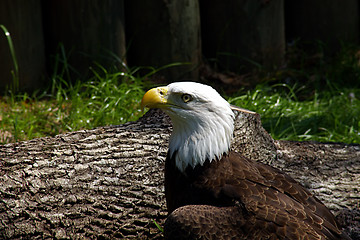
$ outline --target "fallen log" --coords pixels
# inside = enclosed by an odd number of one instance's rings
[[[137,121],[117,126],[100,127],[90,130],[84,130],[0,146],[0,239],[7,239],[124,239],[162,239],[162,234],[154,222],[162,225],[166,217],[166,209],[163,182],[163,170],[169,136],[171,132],[171,122],[160,110],[151,110]],[[327,143],[276,141],[262,128],[259,115],[237,113],[235,127],[233,148],[252,159],[270,164],[288,173],[309,189],[330,208],[353,238],[360,236],[359,220],[360,216],[359,206],[360,202],[360,146],[337,143]]]

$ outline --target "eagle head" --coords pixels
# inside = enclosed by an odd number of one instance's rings
[[[209,86],[193,82],[177,82],[172,83],[167,86],[154,88],[148,91],[143,97],[141,104],[142,109],[146,107],[151,108],[160,108],[170,117],[173,125],[173,131],[169,143],[169,152],[171,157],[175,154],[176,167],[183,173],[188,166],[194,167],[199,164],[203,165],[206,160],[212,161],[217,159],[221,159],[222,155],[228,152],[233,135],[234,125],[234,114],[229,103],[215,90]]]

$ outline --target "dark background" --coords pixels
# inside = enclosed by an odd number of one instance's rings
[[[128,0],[1,0],[0,5],[0,23],[6,27],[11,34],[19,67],[19,82],[20,90],[32,91],[45,86],[51,81],[51,75],[60,63],[71,67],[72,73],[68,80],[85,79],[89,74],[89,66],[99,64],[108,69],[115,67],[120,70],[127,66],[148,66],[157,67],[176,62],[186,62],[191,64],[169,68],[161,72],[165,81],[170,82],[182,79],[199,80],[199,69],[205,64],[210,65],[218,71],[230,71],[241,74],[251,71],[254,67],[259,66],[270,71],[286,65],[287,47],[300,39],[309,52],[314,47],[324,46],[324,53],[330,56],[341,48],[342,43],[359,44],[359,0],[309,0],[295,1],[273,0],[239,0],[227,1],[205,0]],[[5,35],[1,30],[0,39],[0,92],[4,92],[13,82],[14,65]]]

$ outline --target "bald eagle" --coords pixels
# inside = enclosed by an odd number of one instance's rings
[[[153,88],[144,95],[141,104],[141,108],[160,108],[170,116],[173,126],[173,131],[169,141],[169,148],[165,164],[165,192],[167,207],[169,215],[165,223],[165,238],[170,239],[349,239],[341,230],[333,215],[319,200],[292,178],[271,166],[250,160],[232,150],[230,144],[233,136],[234,126],[234,115],[231,105],[212,87],[198,83],[190,82],[177,82],[164,87]]]

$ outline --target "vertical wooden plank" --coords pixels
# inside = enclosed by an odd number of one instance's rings
[[[199,14],[199,6],[197,0],[171,0],[167,1],[163,0],[150,1],[144,0],[125,1],[127,11],[126,12],[127,35],[129,42],[128,60],[131,65],[140,66],[152,66],[158,68],[173,63],[188,62],[190,65],[168,68],[160,73],[166,77],[168,82],[184,79],[189,79],[198,80],[198,67],[201,61],[200,17]]]
[[[45,37],[47,44],[47,51],[48,55],[53,55],[59,52],[59,44],[62,43],[68,56],[68,62],[80,75],[76,77],[84,78],[89,72],[89,66],[93,66],[95,61],[107,69],[114,65],[121,66],[121,63],[114,58],[112,54],[125,61],[125,53],[126,49],[124,27],[124,9],[122,0],[54,0],[50,1],[44,1],[44,15]]]
[[[20,90],[32,91],[43,84],[42,77],[44,75],[45,65],[44,44],[41,19],[41,7],[40,0],[2,0],[0,3],[0,23],[6,27],[10,33],[13,41],[19,68],[19,84]],[[2,30],[0,30],[0,91],[2,92],[13,83],[13,78],[11,73],[14,69],[13,61],[10,52],[8,43]]]
[[[327,51],[326,52],[331,54],[338,50],[341,46],[341,42],[357,44],[359,41],[359,4],[358,0],[348,0],[344,1],[332,0],[319,0],[315,1],[311,0],[304,0],[300,1],[285,1],[286,35],[288,40],[299,39],[305,42],[310,41],[315,42],[320,40],[324,43]]]
[[[203,52],[206,58],[216,58],[221,68],[237,72],[245,72],[250,70],[258,64],[270,69],[278,66],[283,62],[285,51],[285,40],[284,25],[283,0],[263,1],[258,0],[254,1],[244,0],[225,1],[209,0],[200,1]]]

